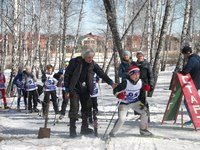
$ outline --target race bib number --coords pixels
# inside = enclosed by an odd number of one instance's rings
[[[126,90],[127,96],[126,94],[125,100],[131,103],[134,102],[138,101],[138,97],[140,92],[138,91],[132,92],[134,91],[129,91],[127,92]]]

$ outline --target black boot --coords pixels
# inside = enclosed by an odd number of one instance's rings
[[[93,129],[91,129],[87,127],[82,126],[81,129],[81,134],[85,135],[92,134],[93,134]]]
[[[81,134],[85,135],[94,133],[93,132],[93,129],[88,128],[87,116],[82,116],[82,120],[81,133]]]
[[[75,138],[77,136],[75,123],[76,121],[76,119],[70,119],[70,136],[71,138]]]
[[[4,109],[8,109],[11,108],[7,106],[7,103],[4,104]]]

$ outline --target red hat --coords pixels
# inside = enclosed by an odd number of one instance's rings
[[[136,66],[130,66],[129,69],[128,74],[131,75],[136,73],[140,73],[140,69]]]

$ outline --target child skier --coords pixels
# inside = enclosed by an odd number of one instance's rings
[[[38,96],[39,96],[37,91],[37,87],[38,88],[36,83],[37,79],[35,77],[32,73],[32,70],[30,66],[27,66],[26,69],[26,71],[23,71],[23,73],[25,77],[25,88],[27,92],[28,102],[28,107],[29,113],[32,113],[33,111],[35,112],[39,112],[38,108],[37,110],[38,100]],[[33,103],[33,109],[32,106],[32,101]]]
[[[13,95],[14,93],[14,86],[13,88],[14,84],[17,88],[18,97],[17,102],[17,108],[19,112],[20,110],[20,102],[22,95],[24,100],[25,111],[27,108],[27,93],[25,89],[25,74],[23,73],[21,68],[20,67],[17,75],[16,75],[13,81],[12,90]]]
[[[96,73],[94,73],[93,86],[94,86],[93,90],[93,94],[91,96],[90,94],[91,100],[91,105],[92,105],[89,116],[89,123],[93,124],[91,123],[93,123],[94,129],[94,135],[97,136],[98,136],[97,125],[98,127],[97,119],[98,109],[98,105],[97,98],[99,90],[98,87],[99,78]]]
[[[57,99],[56,90],[56,86],[58,81],[52,76],[54,75],[53,70],[53,66],[51,65],[47,65],[46,68],[46,75],[45,73],[42,77],[42,81],[44,84],[44,100],[42,104],[43,106],[43,114],[44,116],[47,115],[48,108],[47,107],[50,101],[50,95],[51,97],[51,101],[52,101],[55,113],[56,114],[58,114],[59,113]]]
[[[150,90],[150,86],[148,85],[142,85],[142,82],[140,78],[139,80],[140,75],[140,71],[138,67],[136,66],[130,66],[128,73],[128,77],[123,80],[113,91],[114,95],[116,95],[117,98],[121,100],[119,105],[118,112],[118,118],[113,128],[110,133],[109,132],[110,137],[114,137],[120,128],[124,124],[126,115],[128,110],[131,108],[138,112],[140,114],[141,114],[140,130],[140,134],[142,135],[151,136],[152,134],[151,132],[147,130],[148,126],[148,119],[147,110],[146,106],[141,103],[139,99],[140,91],[143,87],[146,91]]]
[[[68,98],[65,98],[65,94],[64,79],[64,71],[66,70],[61,69],[58,71],[59,72],[54,74],[54,78],[58,80],[58,85],[57,83],[58,88],[62,88],[61,89],[62,93],[62,99],[63,99],[60,113],[62,114],[60,115],[59,118],[61,121],[64,117],[66,113],[66,108],[68,104]],[[57,89],[59,90],[61,90],[59,89]]]
[[[94,85],[93,95],[89,96],[91,97],[91,101],[92,107],[91,114],[89,114],[89,122],[92,123],[93,123],[93,119],[95,122],[97,119],[96,114],[97,116],[98,110],[98,105],[97,101],[98,91],[99,90],[98,87],[99,78],[96,74],[95,72],[94,77],[93,83],[94,81],[93,85]]]

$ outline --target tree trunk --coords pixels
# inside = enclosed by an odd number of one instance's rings
[[[181,46],[181,48],[186,45],[190,45],[189,44],[188,38],[190,37],[189,27],[191,26],[189,24],[192,22],[189,22],[191,15],[191,9],[192,5],[191,7],[192,0],[186,0],[186,6],[185,10],[184,19],[182,31],[180,46],[181,44],[180,48]],[[179,56],[177,61],[176,66],[173,73],[170,83],[169,89],[172,89],[173,83],[175,79],[175,76],[178,70],[180,70],[181,67],[183,63],[183,60],[182,55],[180,50]]]
[[[115,5],[113,0],[103,0],[105,9],[106,9],[107,20],[111,31],[112,33],[113,40],[113,44],[115,44],[115,46],[114,46],[117,50],[119,54],[121,62],[123,58],[123,52],[122,45],[118,30],[117,25],[116,14]]]
[[[67,0],[62,0],[62,14],[63,18],[62,22],[63,20],[62,25],[62,44],[61,48],[62,52],[61,65],[62,63],[61,68],[64,68],[64,64],[66,56],[66,47],[65,43],[66,39],[67,23],[67,16],[69,4],[69,1]]]
[[[104,50],[104,57],[102,69],[105,70],[106,64],[107,64],[108,56],[108,49],[107,45],[108,41],[109,31],[108,25],[107,24],[106,34],[105,32],[105,37]]]
[[[71,58],[73,58],[77,48],[77,44],[79,35],[81,22],[83,17],[83,8],[85,1],[86,0],[82,0],[81,3],[81,8],[79,14],[78,24],[75,37],[73,45],[73,48]]]
[[[172,12],[172,0],[167,0],[166,4],[165,13],[161,29],[160,37],[157,50],[156,52],[155,59],[153,67],[152,71],[153,69],[154,83],[154,88],[157,82],[160,66],[160,54],[162,50],[163,52],[164,41],[165,43],[166,34],[167,32],[170,19],[170,15]],[[152,93],[149,94],[152,96],[153,92],[152,90]]]
[[[161,71],[165,71],[167,61],[168,55],[169,49],[170,51],[171,41],[171,36],[172,24],[174,17],[174,12],[177,1],[176,0],[172,7],[172,13],[170,13],[170,21],[169,21],[170,23],[168,31],[167,35],[168,33],[168,35],[165,42],[165,50],[163,51],[163,55],[161,63]]]
[[[157,47],[158,31],[158,24],[157,26],[158,19],[160,15],[161,7],[161,0],[157,0],[156,6],[156,10],[155,15],[151,16],[153,17],[152,22],[152,32],[151,30],[152,34],[151,38],[152,40],[151,39],[151,44],[150,59],[150,63],[153,64],[154,60],[155,50]]]
[[[12,40],[12,61],[10,78],[7,88],[6,92],[8,96],[10,94],[11,86],[13,79],[13,75],[14,71],[17,67],[16,59],[17,57],[18,44],[19,30],[18,21],[19,11],[18,0],[13,0],[13,6],[14,4],[13,10],[14,8],[13,15],[13,25]]]

